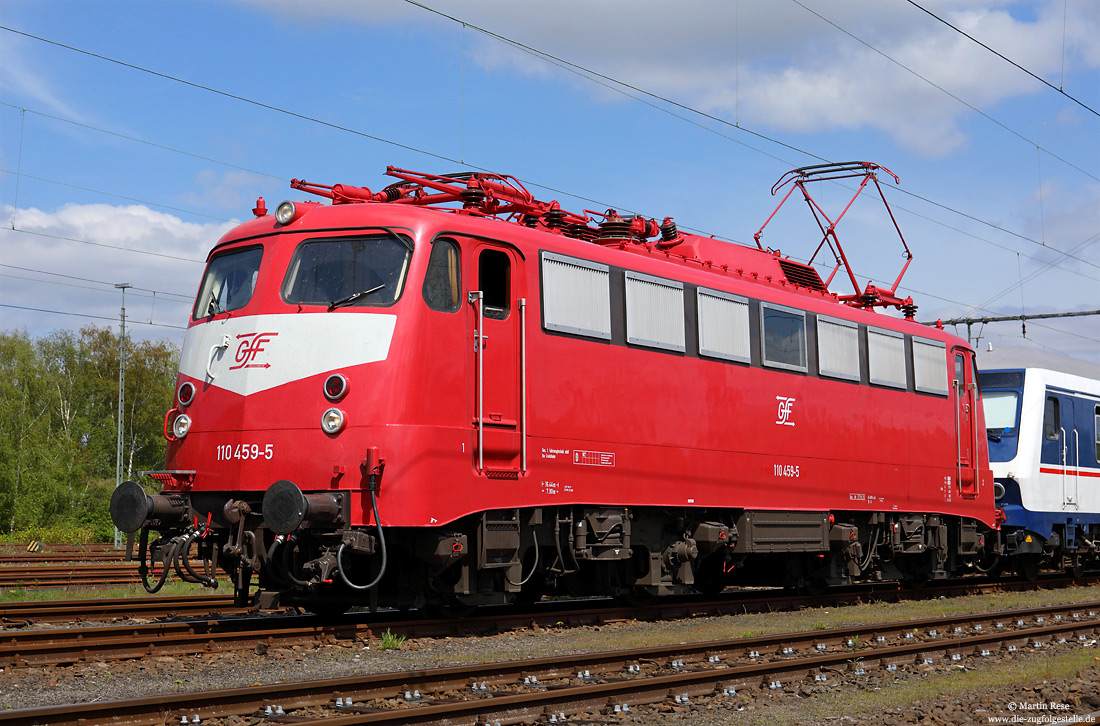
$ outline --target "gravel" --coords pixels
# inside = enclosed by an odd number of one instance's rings
[[[252,650],[210,653],[187,657],[151,657],[138,661],[82,663],[63,667],[13,667],[0,670],[0,708],[6,709],[141,697],[171,693],[299,681],[480,662],[502,661],[632,647],[647,643],[674,643],[796,629],[795,615],[819,623],[847,622],[874,615],[875,607],[868,605],[791,614],[697,618],[654,623],[626,622],[575,628],[531,628],[494,636],[407,640],[396,650],[382,649],[380,641],[270,648],[259,642]],[[747,687],[731,697],[693,699],[688,705],[665,702],[638,707],[628,716],[591,715],[603,723],[709,726],[719,724],[843,724],[847,726],[992,723],[989,717],[1019,718],[1005,723],[1049,723],[1053,717],[1100,711],[1100,651],[1091,640],[1087,646],[1074,643],[1050,646],[1041,653],[1024,652],[991,659],[968,659],[964,665],[913,666],[893,675],[872,670],[862,678],[842,673],[830,674],[827,684],[794,683],[779,692]],[[876,619],[888,619],[898,606],[884,606]],[[249,718],[234,723],[259,723]],[[1060,600],[1053,592],[1045,600]],[[988,609],[1004,607],[992,601]]]

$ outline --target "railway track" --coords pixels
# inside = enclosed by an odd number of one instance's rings
[[[855,591],[831,593],[825,597],[794,596],[778,591],[732,593],[719,599],[685,599],[644,606],[623,606],[606,599],[539,603],[530,607],[486,608],[465,619],[411,617],[398,612],[354,613],[336,619],[305,615],[279,617],[243,615],[248,611],[233,607],[230,597],[110,599],[102,603],[73,601],[0,605],[0,621],[24,628],[5,631],[0,642],[0,667],[63,665],[91,660],[102,661],[251,649],[262,643],[268,648],[302,644],[377,640],[384,628],[411,638],[491,634],[538,625],[544,627],[595,625],[632,620],[653,620],[788,610],[810,607],[851,605],[874,600],[899,600],[1000,591],[1005,583],[974,583],[962,594],[955,586],[917,590]],[[128,616],[140,617],[199,616],[193,619],[87,627],[27,629],[36,617],[62,623],[67,618],[93,619],[95,612],[113,618]],[[1072,580],[1048,581],[1066,584]]]
[[[43,565],[20,565],[0,567],[0,588],[51,588],[71,586],[90,586],[116,584],[131,584],[140,582],[136,565],[132,563],[113,564]]]
[[[78,600],[36,601],[0,603],[0,626],[24,628],[37,624],[140,618],[152,619],[179,616],[210,616],[214,614],[236,614],[248,612],[250,608],[236,608],[232,597],[211,595],[194,596],[175,596],[83,599]]]
[[[30,551],[25,548],[18,548],[10,546],[0,546],[0,566],[48,563],[89,562],[124,562],[126,550],[109,544],[98,544],[72,545],[44,544],[40,551]]]
[[[972,614],[751,638],[710,641],[494,663],[170,695],[149,698],[68,705],[0,712],[0,724],[63,724],[96,723],[126,725],[192,722],[197,714],[205,724],[220,719],[263,714],[270,707],[272,715],[263,723],[396,724],[443,722],[453,724],[515,723],[523,720],[544,722],[580,715],[603,722],[618,712],[672,699],[681,704],[703,698],[730,704],[744,690],[790,692],[807,684],[837,684],[998,657],[1010,657],[1022,650],[1043,651],[1095,641],[1100,623],[1100,601]]]

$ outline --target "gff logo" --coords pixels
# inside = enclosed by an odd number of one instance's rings
[[[778,406],[778,417],[775,423],[779,425],[795,426],[794,422],[790,420],[794,403],[796,399],[792,397],[787,397],[777,396]]]
[[[277,336],[278,332],[267,332],[263,333],[251,333],[238,335],[237,338],[240,342],[235,355],[236,364],[228,369],[235,370],[243,368],[271,368],[271,363],[255,363],[256,356],[265,351],[264,345]]]

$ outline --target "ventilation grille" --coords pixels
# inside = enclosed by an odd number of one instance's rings
[[[784,274],[788,281],[794,284],[815,290],[826,291],[826,288],[816,269],[808,265],[781,258],[778,262]]]

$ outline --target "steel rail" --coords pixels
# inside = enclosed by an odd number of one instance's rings
[[[0,553],[0,566],[41,563],[94,562],[113,562],[120,563],[125,561],[125,551],[89,551],[81,552],[77,551],[59,552],[50,551],[37,553]]]
[[[376,639],[381,629],[387,627],[409,637],[461,636],[476,633],[497,633],[538,624],[543,627],[592,625],[631,620],[651,620],[786,610],[809,606],[838,606],[875,600],[938,597],[945,595],[944,589],[896,590],[877,594],[864,590],[832,594],[826,599],[769,592],[762,596],[747,597],[742,592],[717,600],[682,599],[645,606],[622,607],[606,599],[540,603],[533,606],[486,608],[463,620],[407,618],[396,612],[354,613],[338,619],[309,617],[238,617],[247,610],[234,608],[230,598],[141,598],[98,601],[61,601],[54,606],[47,603],[16,603],[0,607],[0,621],[24,629],[5,631],[0,646],[0,667],[60,665],[95,659],[101,661],[253,648],[260,640],[271,647],[302,643]],[[55,621],[93,619],[98,614],[159,616],[196,614],[209,616],[196,620],[34,630],[26,628],[40,605],[46,612],[56,606],[57,614],[41,616]],[[1001,583],[988,583],[980,588],[1001,589]],[[971,594],[980,586],[973,584],[964,593]]]
[[[130,597],[74,600],[12,602],[0,603],[0,625],[26,627],[34,623],[77,622],[113,618],[146,617],[166,617],[170,616],[237,612],[247,612],[246,608],[235,608],[233,598],[229,596],[205,596],[192,596]]]
[[[309,718],[335,726],[365,723],[416,723],[442,721],[453,724],[469,724],[570,711],[610,710],[613,705],[654,702],[681,694],[690,697],[748,687],[784,689],[813,674],[828,679],[844,673],[857,677],[871,668],[907,670],[935,663],[992,656],[995,650],[1010,652],[1029,646],[1037,650],[1051,643],[1093,639],[1100,624],[1100,602],[1021,609],[752,638],[702,642],[504,662],[349,677],[308,682],[169,695],[119,701],[87,703],[0,712],[0,724],[162,724],[198,714],[203,720],[255,713],[274,703],[293,713],[283,721],[304,724]],[[420,699],[403,700],[403,693],[420,690]],[[333,710],[337,697],[354,705]]]
[[[139,582],[137,568],[131,563],[114,564],[62,566],[40,565],[17,566],[0,568],[0,587],[40,588],[79,585],[126,584]]]

